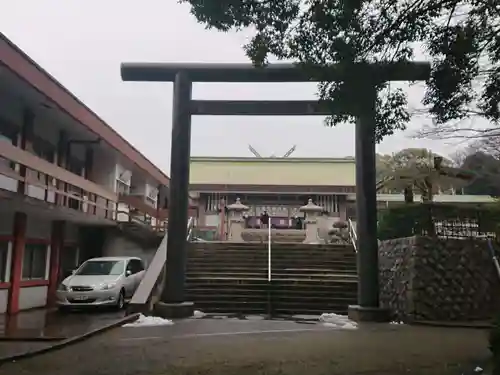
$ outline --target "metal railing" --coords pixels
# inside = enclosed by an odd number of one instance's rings
[[[498,276],[500,279],[500,264],[497,255],[497,253],[494,248],[491,238],[487,240],[490,253],[494,265]]]
[[[143,312],[147,312],[152,310],[163,290],[165,273],[165,266],[167,258],[167,248],[168,232],[166,232],[155,254],[129,304],[128,309],[128,313]],[[190,217],[187,224],[187,234],[186,241],[190,240],[193,232],[194,218]]]
[[[193,217],[190,217],[187,224],[187,234],[186,241],[190,241],[192,237],[194,230],[193,232],[194,226],[194,222],[195,222]]]
[[[349,217],[348,221],[348,225],[349,237],[355,251],[357,254],[357,234],[355,224]]]

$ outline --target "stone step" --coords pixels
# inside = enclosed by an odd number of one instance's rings
[[[271,254],[277,255],[298,256],[306,254],[310,255],[325,256],[341,256],[345,257],[356,258],[356,252],[351,249],[339,251],[341,250],[301,249],[281,249],[271,248]],[[187,252],[188,256],[191,256],[199,254],[205,254],[209,255],[214,254],[228,254],[267,255],[269,250],[267,248],[255,249],[222,248],[224,249],[188,249]]]
[[[296,262],[314,263],[327,262],[331,264],[352,264],[356,266],[357,262],[355,258],[340,257],[332,256],[313,256],[309,255],[293,256],[283,256],[271,255],[271,263],[298,263]],[[223,254],[212,254],[214,255],[192,256],[188,256],[188,263],[229,262],[264,262],[268,263],[268,258],[267,254],[263,255],[254,256]]]
[[[256,300],[261,301],[270,297],[273,303],[293,304],[298,302],[303,303],[313,303],[336,302],[348,303],[353,302],[356,298],[355,294],[332,295],[328,299],[323,296],[297,295],[290,296],[285,294],[267,293],[229,293],[221,290],[218,294],[193,293],[191,290],[187,295],[198,302],[218,300],[222,301],[231,300],[246,300],[244,301]]]
[[[295,290],[274,288],[276,289],[266,290],[259,288],[252,289],[249,287],[238,288],[229,286],[221,288],[202,287],[190,288],[187,293],[188,295],[198,297],[202,299],[207,298],[212,298],[225,295],[237,297],[266,297],[270,295],[283,299],[288,299],[292,300],[302,298],[314,300],[317,299],[319,300],[335,298],[343,299],[356,297],[357,293],[357,289],[351,290],[347,290],[344,288],[336,288],[325,290],[320,290],[311,295],[309,290],[299,289]]]
[[[354,254],[355,252],[352,247],[335,247],[331,248],[311,247],[279,247],[276,245],[271,245],[271,252],[279,252],[298,253],[302,252],[309,253],[337,253]],[[248,247],[244,246],[204,247],[196,247],[188,246],[187,252],[215,252],[226,251],[255,253],[268,251],[268,246]]]
[[[206,312],[261,313],[273,312],[281,314],[319,314],[326,312],[345,313],[349,304],[355,304],[357,293],[357,278],[356,255],[352,247],[343,245],[312,245],[283,243],[271,245],[271,268],[272,281],[268,283],[268,251],[267,244],[231,243],[197,243],[190,245],[188,252],[187,273],[187,295],[199,309]]]
[[[356,300],[337,302],[333,301],[329,302],[322,301],[321,303],[306,303],[302,302],[293,304],[280,302],[270,303],[267,300],[257,301],[221,300],[216,299],[209,301],[201,301],[195,302],[195,308],[206,313],[227,313],[256,314],[264,314],[269,312],[273,315],[297,315],[301,314],[308,315],[320,315],[323,313],[334,313],[343,315],[347,315],[348,306],[356,303]]]
[[[204,248],[231,247],[250,248],[265,247],[269,244],[265,243],[252,243],[238,242],[216,241],[211,241],[209,242],[192,242],[189,244],[191,248]],[[352,245],[338,244],[307,244],[303,243],[299,244],[293,242],[289,243],[272,243],[272,245],[277,247],[302,248],[329,248],[329,249],[350,247]]]
[[[345,279],[353,279],[357,280],[357,273],[314,272],[290,272],[282,271],[271,273],[274,280],[280,279],[289,280],[303,280],[318,279],[328,281],[326,280]],[[252,271],[236,272],[229,272],[226,270],[222,270],[216,273],[212,272],[189,272],[186,277],[189,279],[199,279],[222,278],[233,278],[237,279],[244,278],[267,278],[267,271],[263,270],[259,272]]]
[[[267,275],[268,269],[267,264],[256,265],[251,267],[247,264],[235,265],[227,265],[223,267],[215,265],[197,264],[188,264],[187,269],[187,273],[196,273],[200,272],[205,273],[211,273],[216,274],[222,272],[237,272],[241,273],[250,272],[265,272]],[[334,273],[357,274],[357,270],[356,267],[345,265],[347,266],[326,267],[305,265],[309,267],[293,268],[295,267],[282,266],[274,264],[271,268],[271,273],[309,273],[313,274],[326,273]]]
[[[188,254],[188,259],[194,261],[201,261],[213,259],[216,260],[223,260],[227,259],[234,260],[268,260],[268,254],[235,254],[227,253],[223,254],[219,253],[213,253],[211,254]],[[299,254],[295,255],[287,254],[275,254],[271,254],[271,259],[276,261],[283,260],[296,260],[300,261],[313,260],[320,260],[325,261],[329,260],[334,261],[356,262],[356,258],[347,256],[335,255],[331,255]]]
[[[291,295],[298,295],[304,293],[312,295],[321,295],[350,293],[357,293],[357,282],[337,280],[332,281],[318,280],[297,280],[292,282],[288,280],[272,280],[272,286],[270,286],[267,280],[261,279],[251,279],[247,280],[231,279],[216,279],[212,280],[202,279],[188,279],[186,285],[187,291],[203,289],[224,290],[230,290],[234,291],[239,290],[266,291],[272,291],[288,293]]]

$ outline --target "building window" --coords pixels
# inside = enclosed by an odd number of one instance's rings
[[[116,193],[120,194],[129,195],[130,193],[130,186],[122,181],[117,179],[116,182]]]
[[[69,157],[67,161],[66,168],[68,170],[74,174],[81,176],[82,176],[84,168],[84,163],[74,157]]]
[[[32,143],[33,153],[38,156],[38,157],[51,163],[55,162],[54,161],[55,155],[55,148],[47,142],[43,140],[38,138],[34,138]]]
[[[47,267],[48,245],[44,244],[26,244],[24,252],[22,274],[22,280],[43,280],[47,279]]]
[[[3,241],[1,242],[0,243],[0,282],[8,282],[10,277],[9,274],[9,262],[10,264],[9,258],[10,242],[7,242]]]
[[[3,134],[0,130],[0,141],[5,141],[12,144],[12,145],[16,145],[16,141],[15,138],[12,138],[7,135]],[[0,157],[0,164],[4,165],[11,169],[15,169],[15,163],[7,159]]]

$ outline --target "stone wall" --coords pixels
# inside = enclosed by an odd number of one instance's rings
[[[394,318],[405,322],[418,321],[469,321],[490,319],[500,308],[500,279],[496,272],[489,253],[486,240],[472,240],[444,239],[425,237],[408,237],[380,242],[379,250],[381,298],[381,305],[390,309],[394,313]]]

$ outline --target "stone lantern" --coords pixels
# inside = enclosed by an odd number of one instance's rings
[[[244,242],[242,235],[243,230],[245,227],[245,220],[244,215],[249,209],[249,207],[241,203],[240,198],[237,198],[235,203],[232,204],[227,207],[228,211],[229,229],[228,240],[235,242]]]
[[[303,243],[315,244],[322,243],[318,235],[319,223],[319,219],[323,211],[323,207],[317,205],[313,203],[312,199],[309,199],[307,205],[300,207],[299,211],[306,214],[305,223],[306,237]]]

